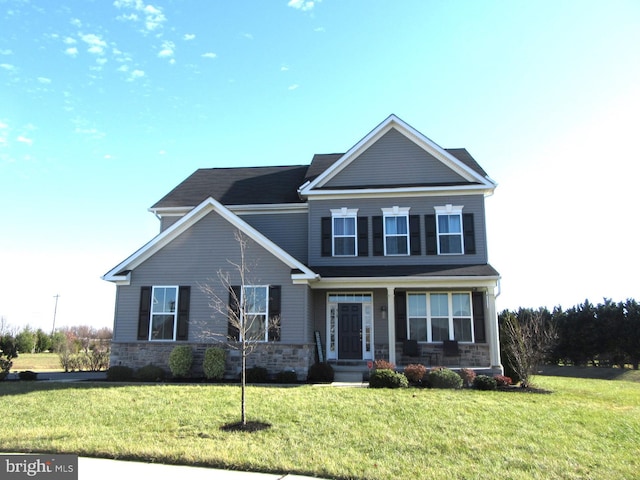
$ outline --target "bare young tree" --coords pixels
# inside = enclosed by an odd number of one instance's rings
[[[235,231],[234,237],[239,246],[239,262],[227,260],[239,278],[239,282],[234,282],[229,272],[220,269],[217,273],[219,289],[214,288],[214,282],[199,285],[200,290],[208,296],[213,319],[219,316],[228,320],[228,334],[224,334],[206,329],[202,329],[202,337],[217,338],[229,348],[240,352],[241,366],[241,425],[247,427],[246,404],[246,372],[247,358],[265,340],[266,328],[269,335],[273,334],[279,336],[279,318],[269,318],[268,313],[257,313],[255,306],[265,299],[257,298],[260,293],[248,286],[257,284],[250,281],[251,266],[247,261],[247,248],[249,240],[241,231]]]
[[[512,368],[521,380],[521,386],[525,388],[530,386],[530,378],[536,371],[538,367],[544,360],[555,344],[557,337],[555,325],[545,317],[541,311],[534,311],[522,318],[510,312],[506,316],[503,327],[505,338],[506,353]]]

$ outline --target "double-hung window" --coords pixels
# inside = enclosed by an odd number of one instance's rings
[[[382,209],[384,218],[384,241],[385,255],[409,255],[409,208],[395,206],[392,208],[386,208]]]
[[[443,255],[450,254],[463,254],[464,250],[463,237],[462,206],[457,206],[447,205],[443,207],[435,207],[437,219],[437,223],[438,253]]]
[[[245,332],[247,341],[267,341],[268,330],[269,294],[269,286],[244,286],[243,293],[244,316],[242,320],[244,328],[241,330]]]
[[[177,318],[178,286],[153,286],[151,306],[151,317],[150,340],[175,340]]]
[[[351,209],[343,208],[341,209],[332,209],[333,253],[334,256],[355,256],[358,254],[357,249],[357,209]]]
[[[473,322],[471,302],[471,294],[467,292],[410,292],[407,297],[408,311],[407,317],[409,338],[415,340],[426,342],[441,342],[445,340],[456,340],[460,342],[473,342]]]

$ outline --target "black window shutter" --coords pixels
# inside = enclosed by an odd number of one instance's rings
[[[481,292],[473,292],[472,296],[473,312],[474,316],[473,320],[474,326],[474,335],[476,343],[486,343],[484,305],[484,294]]]
[[[148,286],[141,287],[140,302],[139,313],[138,336],[137,335],[138,340],[148,340],[149,338],[150,317],[151,311],[151,301],[152,287]]]
[[[269,286],[269,312],[268,335],[268,341],[280,341],[281,319],[281,286]]]
[[[190,310],[190,286],[179,286],[178,303],[178,310],[177,331],[176,340],[188,340],[189,308]]]
[[[357,221],[358,241],[358,256],[368,256],[368,217],[358,217]]]
[[[322,217],[321,222],[321,256],[332,256],[332,217]]]
[[[239,329],[236,323],[240,321],[240,307],[239,302],[241,302],[241,286],[231,286],[229,293],[229,310],[228,333],[228,339],[238,341],[240,338]]]
[[[468,214],[463,214],[463,230],[464,240],[465,254],[475,254],[476,252],[475,236],[474,227],[474,215],[470,213]]]
[[[407,323],[406,300],[406,292],[396,292],[394,297],[395,303],[395,322],[396,340],[398,341],[407,340]]]
[[[425,215],[425,222],[426,244],[426,255],[437,255],[437,240],[436,219],[436,215],[430,214],[432,215]]]
[[[419,215],[410,215],[409,218],[410,245],[410,255],[421,255],[421,246],[420,223],[420,219]]]
[[[384,256],[384,249],[383,216],[373,216],[372,219],[373,246],[373,256]]]

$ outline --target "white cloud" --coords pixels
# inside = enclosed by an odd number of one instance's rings
[[[0,68],[4,69],[8,71],[15,71],[16,69],[16,67],[14,65],[10,64],[2,63],[4,64],[0,64]]]
[[[314,7],[316,2],[312,0],[291,0],[288,2],[288,6],[297,9],[297,10],[306,11],[312,10]],[[317,0],[318,4],[322,0]]]
[[[314,29],[314,32],[325,32],[325,28],[323,27],[318,27]]]
[[[280,69],[280,71],[286,72],[284,71],[289,71],[289,67],[286,65],[282,65]]]
[[[21,135],[16,138],[16,139],[18,142],[23,143],[28,145],[32,145],[33,141],[33,140],[27,137]]]
[[[166,18],[161,8],[150,4],[145,4],[143,0],[115,0],[113,5],[119,9],[127,9],[133,11],[117,17],[119,20],[132,21],[136,22],[140,20],[140,16],[144,17],[144,26],[147,31],[152,31],[162,26],[166,22]]]
[[[44,77],[38,77],[37,79],[40,83],[45,84],[49,84],[51,83],[51,79]]]
[[[78,19],[76,18],[72,18],[70,21],[71,24],[77,27],[81,27],[82,26],[82,22]]]
[[[78,49],[75,47],[69,47],[71,48],[67,48],[64,52],[65,54],[73,57],[77,56],[78,52]]]
[[[96,61],[97,64],[102,65],[106,64],[109,61],[106,58],[102,57],[100,59],[99,57]]]
[[[116,70],[122,72],[127,72],[129,70],[129,66],[125,64],[126,65],[122,65]]]
[[[254,39],[253,35],[250,33],[243,33],[242,36],[247,39],[252,40]]]
[[[168,41],[164,41],[162,45],[162,50],[158,53],[158,57],[164,58],[169,57],[173,57],[175,49],[175,45],[174,42]]]
[[[6,129],[10,126],[9,125],[1,121],[0,122],[0,129]]]
[[[209,52],[202,54],[203,59],[204,58],[208,58],[212,59],[217,58],[217,54],[212,52]]]
[[[298,89],[299,87],[299,85],[297,84],[293,84],[288,87],[288,90],[292,91]]]
[[[77,42],[74,38],[70,37],[66,37],[63,41],[65,44],[70,45],[76,44]]]
[[[133,81],[139,78],[141,78],[145,76],[145,72],[143,70],[139,70],[137,69],[132,71],[130,77],[129,75],[128,81]]]
[[[107,45],[105,41],[100,38],[100,36],[93,34],[81,34],[80,37],[89,47],[88,52],[95,54],[104,54],[104,49]]]
[[[195,39],[196,37],[196,35],[194,34],[185,34],[183,38],[186,41],[190,41]]]
[[[0,49],[0,55],[12,55],[13,53],[14,52],[10,49]]]

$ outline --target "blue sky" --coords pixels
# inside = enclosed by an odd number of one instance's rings
[[[344,152],[392,112],[444,148],[466,147],[500,186],[487,201],[489,256],[503,278],[498,308],[571,306],[585,300],[640,298],[636,180],[640,169],[636,145],[640,104],[640,3],[635,1],[381,1],[206,1],[126,0],[87,1],[0,0],[0,198],[3,209],[0,239],[0,313],[12,325],[51,329],[55,294],[60,294],[56,325],[112,326],[115,287],[99,277],[158,233],[158,221],[146,209],[198,167],[307,164],[315,153]]]

